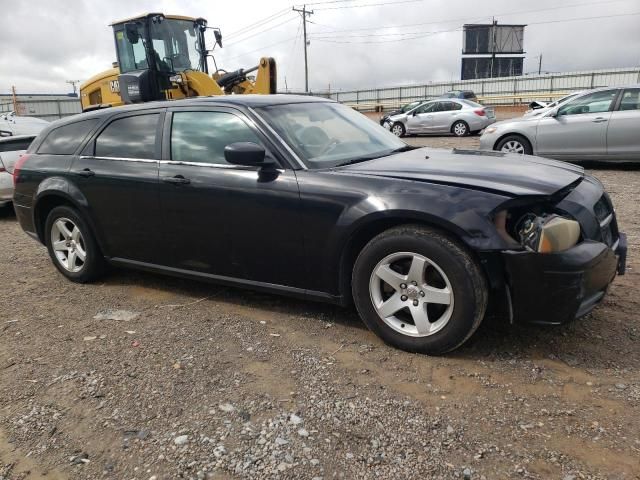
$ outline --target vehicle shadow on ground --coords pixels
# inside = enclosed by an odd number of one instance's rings
[[[2,207],[0,207],[0,220],[14,220],[16,219],[16,215],[12,204],[10,204]]]
[[[179,303],[187,303],[205,298],[226,303],[241,309],[253,309],[281,315],[310,317],[322,322],[330,322],[353,330],[353,334],[357,336],[368,329],[362,322],[353,306],[345,308],[329,304],[236,288],[145,272],[113,269],[105,280],[105,285],[129,288],[140,287],[159,291],[164,294],[189,297]],[[562,326],[510,325],[504,318],[487,317],[478,330],[468,342],[456,351],[447,355],[452,358],[475,360],[504,358],[535,359],[542,357],[567,358],[569,363],[582,363],[579,358],[593,357],[593,351],[583,345],[585,330],[596,324],[591,316]],[[384,346],[382,341],[378,339],[380,348],[394,348]],[[609,355],[603,354],[601,361],[609,360]],[[607,330],[597,332],[601,335],[607,335]]]

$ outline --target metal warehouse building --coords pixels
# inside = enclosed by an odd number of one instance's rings
[[[35,117],[50,121],[76,114],[81,112],[81,104],[78,96],[73,94],[16,94],[15,97],[10,93],[5,94],[3,92],[0,96],[0,113],[15,111],[19,116],[26,116]]]

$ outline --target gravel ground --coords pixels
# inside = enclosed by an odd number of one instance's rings
[[[386,346],[363,326],[352,310],[143,273],[115,270],[99,284],[76,285],[64,280],[50,264],[45,249],[21,232],[10,209],[0,212],[0,279],[0,479],[164,479],[183,478],[410,479],[415,478],[640,479],[640,298],[638,288],[640,225],[636,215],[640,198],[640,171],[600,169],[594,171],[612,194],[622,228],[629,234],[630,253],[628,274],[617,279],[603,304],[587,317],[561,328],[513,326],[487,321],[467,345],[451,355],[437,358],[405,353]],[[411,143],[435,146],[475,147],[478,138],[425,137],[408,139]]]

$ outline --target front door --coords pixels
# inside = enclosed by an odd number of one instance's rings
[[[539,120],[537,129],[535,153],[542,156],[562,158],[598,158],[606,155],[606,134],[613,104],[619,90],[615,89],[596,92],[578,97],[564,104],[558,109],[555,117],[547,115]]]
[[[113,257],[150,263],[154,258],[155,234],[158,227],[158,173],[160,149],[160,140],[163,112],[157,110],[150,112],[138,112],[117,117],[106,125],[85,148],[82,155],[74,161],[70,173],[86,199],[98,238],[102,240],[106,255]]]
[[[607,156],[613,159],[624,160],[636,160],[640,159],[640,88],[631,88],[623,91],[617,107],[612,113],[609,122],[607,133]]]
[[[413,112],[408,114],[407,123],[407,132],[414,133],[423,133],[429,131],[433,118],[433,112],[437,104],[435,101],[431,103],[426,103],[416,108]]]
[[[303,258],[302,232],[300,228],[299,193],[295,172],[287,168],[264,170],[260,168],[231,165],[225,161],[224,146],[238,142],[251,142],[263,145],[267,151],[267,155],[284,167],[282,161],[274,156],[267,140],[244,114],[236,110],[221,107],[217,109],[172,109],[165,130],[164,159],[160,167],[161,204],[163,215],[163,223],[160,234],[164,250],[164,264],[179,270],[193,271],[219,277],[228,277],[264,283],[294,286],[304,265]]]

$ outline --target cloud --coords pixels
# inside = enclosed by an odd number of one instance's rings
[[[494,15],[500,23],[526,23],[524,44],[527,52],[525,71],[537,71],[537,55],[543,54],[543,71],[569,71],[602,68],[636,66],[640,64],[640,15],[605,18],[609,15],[640,12],[637,0],[599,1],[560,3],[554,0],[494,1],[460,0],[454,3],[444,0],[428,0],[363,8],[339,8],[365,3],[384,3],[398,0],[356,0],[352,1],[310,6],[315,10],[308,23],[310,85],[313,90],[369,88],[459,79],[463,23],[488,22]],[[228,70],[256,65],[260,56],[275,56],[279,69],[279,86],[301,91],[304,87],[303,47],[299,15],[289,10],[289,0],[249,1],[244,3],[185,0],[113,0],[109,1],[108,16],[90,0],[77,0],[60,3],[47,0],[32,0],[28,2],[13,2],[10,10],[5,10],[0,26],[0,93],[8,92],[13,84],[23,93],[64,92],[70,90],[65,80],[84,80],[109,67],[115,59],[112,31],[108,24],[114,20],[151,11],[206,17],[210,25],[222,28],[225,48],[215,52],[218,66]],[[283,14],[272,21],[235,36],[231,33],[281,10]],[[562,21],[578,17],[600,17],[596,20]],[[413,40],[402,34],[415,32]]]

